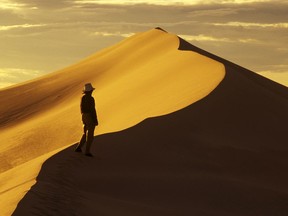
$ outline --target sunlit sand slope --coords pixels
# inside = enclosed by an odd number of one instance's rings
[[[202,100],[169,115],[147,119],[139,124],[124,131],[96,136],[93,150],[94,158],[88,158],[73,151],[73,147],[66,149],[47,160],[37,178],[37,182],[20,202],[13,216],[32,215],[79,215],[83,216],[98,215],[113,216],[117,215],[134,216],[142,215],[157,216],[256,216],[286,216],[288,212],[288,156],[287,133],[288,111],[288,89],[278,84],[261,77],[239,66],[192,46],[181,40],[180,49],[191,49],[219,60],[226,66],[226,77],[214,91]]]
[[[1,139],[0,152],[0,209],[8,216],[19,200],[34,181],[42,162],[55,151],[77,142],[81,134],[81,119],[79,111],[79,103],[81,95],[81,89],[86,82],[90,82],[96,87],[95,96],[100,125],[96,130],[96,135],[125,129],[134,125],[149,117],[167,114],[183,108],[201,99],[214,90],[224,77],[225,71],[223,64],[192,51],[179,51],[179,37],[157,29],[154,29],[146,32],[137,34],[112,47],[103,50],[77,64],[33,81],[0,91],[0,135]]]

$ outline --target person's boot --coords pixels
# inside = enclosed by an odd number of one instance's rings
[[[74,151],[77,152],[82,152],[81,146],[80,148],[78,145]]]
[[[89,153],[85,153],[85,156],[92,157],[94,157],[90,152]]]
[[[82,152],[82,149],[81,149],[84,144],[86,141],[86,134],[84,133],[81,138],[81,139],[79,143],[74,151],[77,152]]]
[[[93,138],[93,134],[91,135],[90,133],[89,135],[89,131],[88,131],[88,135],[86,144],[85,155],[89,157],[93,157],[93,155],[92,155],[90,150],[91,146],[92,143],[94,138]]]

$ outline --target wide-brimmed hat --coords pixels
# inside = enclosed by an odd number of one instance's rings
[[[91,85],[93,84],[90,83],[86,83],[84,86],[83,92],[85,93],[86,92],[90,92],[96,89]]]

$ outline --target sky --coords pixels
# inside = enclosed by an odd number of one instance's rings
[[[288,87],[288,0],[168,0],[46,0],[0,0],[0,88],[5,87],[38,77],[71,65],[104,48],[115,44],[136,33],[147,31],[156,27],[160,27],[171,33],[178,35],[190,43],[276,81]]]

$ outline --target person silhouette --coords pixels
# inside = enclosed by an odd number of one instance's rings
[[[92,94],[95,89],[92,85],[91,83],[88,83],[84,85],[83,94],[84,94],[81,99],[81,103],[80,105],[82,117],[83,127],[83,134],[80,141],[75,150],[75,152],[82,152],[82,148],[85,143],[86,143],[85,155],[90,157],[94,157],[93,156],[90,151],[91,145],[93,141],[94,137],[94,132],[95,128],[98,124],[98,121],[95,106],[95,101],[92,95]]]

